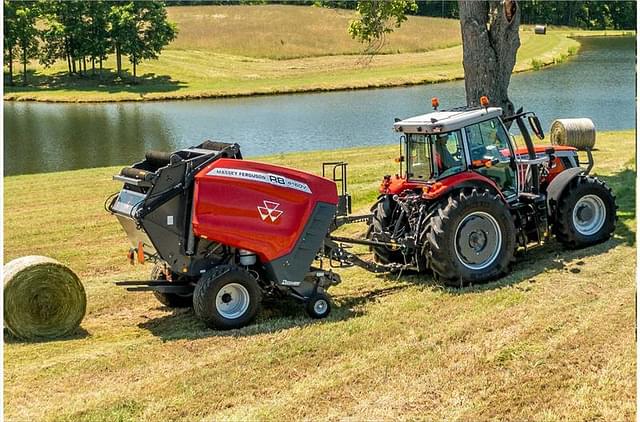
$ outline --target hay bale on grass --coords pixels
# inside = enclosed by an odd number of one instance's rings
[[[571,146],[581,150],[594,149],[596,137],[595,126],[591,120],[587,118],[577,118],[573,119],[558,119],[553,122],[550,131],[551,144]]]
[[[24,339],[49,339],[63,336],[70,333],[78,327],[86,312],[86,296],[84,288],[79,279],[73,271],[64,265],[53,259],[41,256],[26,256],[12,261],[4,266],[4,318],[5,324],[9,331],[17,337]]]

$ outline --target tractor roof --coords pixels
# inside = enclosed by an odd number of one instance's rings
[[[481,122],[492,118],[501,116],[502,112],[502,108],[492,107],[487,108],[463,108],[444,111],[437,111],[430,113],[413,117],[399,121],[394,124],[394,130],[399,132],[412,133],[433,133],[446,132],[460,129],[469,125]]]

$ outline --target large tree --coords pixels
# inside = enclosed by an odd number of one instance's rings
[[[133,76],[137,75],[137,65],[143,60],[156,59],[164,47],[175,38],[177,31],[175,24],[168,21],[165,7],[163,3],[158,1],[137,1],[118,3],[112,5],[109,15],[111,37],[116,55],[117,70],[120,76],[122,67],[121,60],[122,55],[128,55],[129,59],[133,66]]]
[[[47,1],[41,3],[42,17],[45,23],[41,36],[43,41],[42,50],[39,61],[45,66],[50,66],[58,60],[67,60],[69,75],[77,72],[77,64],[81,57],[82,51],[86,49],[86,44],[90,38],[83,20],[87,3],[78,1]]]
[[[463,46],[463,63],[467,103],[471,106],[478,105],[480,96],[487,95],[492,105],[501,106],[506,114],[512,114],[514,108],[508,96],[508,88],[512,71],[515,64],[516,52],[520,45],[518,30],[520,22],[520,11],[516,0],[491,1],[471,0],[458,0]],[[358,3],[357,9],[359,13],[358,18],[351,24],[349,29],[352,36],[366,43],[369,47],[401,24],[406,18],[405,13],[416,8],[415,0],[383,0],[363,1]]]
[[[15,3],[4,0],[4,17],[3,21],[4,27],[4,61],[8,64],[9,74],[9,85],[14,85],[13,74],[13,64],[15,51],[17,47],[16,13]]]
[[[36,20],[39,14],[38,5],[34,2],[29,2],[25,1],[16,3],[15,16],[15,34],[18,46],[20,50],[20,62],[23,66],[23,84],[27,85],[27,66],[31,59],[36,58],[38,54],[38,49],[39,45],[37,40],[38,30],[36,26]]]
[[[167,13],[163,3],[156,1],[137,1],[133,3],[133,31],[127,39],[127,43],[125,49],[133,66],[133,76],[137,77],[137,65],[143,60],[157,59],[162,49],[174,39],[177,33],[176,26],[167,20]]]

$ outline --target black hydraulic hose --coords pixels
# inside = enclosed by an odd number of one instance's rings
[[[115,201],[120,192],[121,191],[117,191],[106,198],[103,205],[106,212],[113,213],[112,208]]]
[[[523,137],[528,151],[529,159],[534,160],[536,159],[535,147],[534,146],[531,138],[526,126],[522,120],[522,116],[518,116],[515,120],[520,131]],[[538,165],[530,165],[532,173],[532,193],[537,194],[539,193],[539,170]]]

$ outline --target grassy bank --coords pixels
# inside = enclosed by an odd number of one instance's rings
[[[421,17],[411,17],[400,30],[390,35],[382,54],[369,62],[359,55],[363,47],[347,35],[348,22],[353,12],[312,7],[267,5],[263,6],[210,6],[169,8],[171,18],[178,23],[180,30],[178,37],[162,54],[159,60],[142,63],[138,69],[140,77],[137,82],[101,83],[95,78],[67,78],[66,63],[58,63],[48,70],[35,66],[29,76],[36,84],[26,87],[5,87],[4,100],[23,100],[81,102],[183,99],[383,87],[437,82],[463,78],[462,51],[458,20]],[[545,36],[535,36],[530,28],[523,28],[521,34],[522,45],[518,53],[516,71],[530,70],[558,62],[577,51],[580,43],[568,37],[572,32],[566,29],[552,30]],[[104,64],[108,68],[114,68],[113,57]]]
[[[150,294],[127,293],[112,285],[112,281],[146,276],[150,266],[130,267],[125,261],[127,241],[116,220],[101,208],[105,197],[120,187],[109,178],[119,167],[5,178],[4,259],[30,254],[44,254],[61,260],[79,272],[88,293],[88,313],[76,338],[42,343],[20,343],[5,335],[4,374],[4,411],[6,420],[207,420],[390,419],[481,420],[488,419],[531,420],[633,420],[635,416],[634,270],[635,266],[635,131],[598,134],[595,172],[610,184],[617,194],[620,218],[614,238],[604,244],[577,251],[566,251],[553,242],[520,257],[511,275],[485,286],[458,291],[444,289],[427,276],[376,276],[359,269],[340,270],[344,282],[331,290],[336,303],[330,319],[312,323],[298,305],[269,307],[261,312],[255,325],[226,333],[207,330],[188,309],[174,312],[159,305]],[[397,145],[267,157],[268,161],[317,172],[320,161],[340,158],[349,161],[354,210],[364,211],[374,198],[381,174],[396,172]]]

